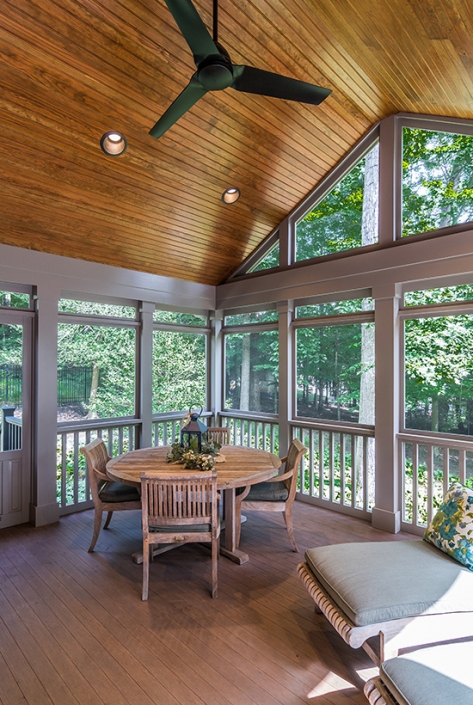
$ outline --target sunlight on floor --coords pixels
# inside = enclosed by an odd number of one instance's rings
[[[346,680],[333,672],[329,672],[309,693],[307,697],[310,698],[316,698],[331,693],[356,687],[354,684]],[[377,667],[371,667],[373,668],[361,669],[357,671],[358,676],[365,682],[374,676],[378,675],[379,671]]]
[[[375,677],[379,675],[379,669],[374,666],[369,668],[357,670],[357,673],[360,678],[365,682],[371,678]]]

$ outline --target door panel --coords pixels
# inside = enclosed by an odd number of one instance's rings
[[[31,316],[7,312],[0,312],[0,529],[26,522],[29,518],[31,459],[31,341],[32,320]]]

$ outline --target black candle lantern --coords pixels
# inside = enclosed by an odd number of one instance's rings
[[[196,451],[196,444],[198,452],[200,452],[202,448],[202,435],[207,432],[207,426],[199,420],[199,418],[203,410],[202,406],[200,412],[196,412],[189,409],[189,422],[181,429],[181,446],[190,448]]]

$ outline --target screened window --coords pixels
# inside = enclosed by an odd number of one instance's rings
[[[124,416],[131,416],[135,414],[135,368],[136,332],[134,328],[116,326],[94,325],[87,323],[60,323],[58,327],[58,421],[67,421],[75,419],[112,418]]]
[[[193,314],[170,311],[154,310],[153,319],[156,322],[168,323],[192,326],[206,326],[208,321],[206,315]]]
[[[58,311],[61,313],[76,313],[86,315],[94,315],[102,317],[110,317],[132,319],[136,319],[136,307],[132,306],[124,306],[106,303],[91,302],[67,299],[61,299],[58,304]]]
[[[303,318],[323,316],[328,316],[338,314],[344,314],[372,310],[374,309],[374,302],[372,298],[357,299],[345,300],[334,302],[327,302],[310,305],[296,306],[296,318]]]
[[[22,308],[26,309],[30,309],[30,295],[26,293],[15,292],[0,290],[0,307]]]
[[[410,319],[405,321],[405,428],[446,433],[473,435],[473,358],[471,354],[473,347],[473,314],[457,315]]]
[[[343,179],[296,224],[296,261],[308,259],[372,244],[378,241],[378,145],[376,144],[361,161],[357,163]]]
[[[296,412],[299,417],[318,418],[345,422],[369,424],[374,424],[374,323],[357,323],[353,324],[322,326],[296,329],[296,358],[297,381]]]
[[[279,266],[280,250],[279,241],[266,253],[264,257],[252,267],[247,271],[254,272],[261,271],[277,267]]]
[[[225,400],[224,405],[226,409],[266,413],[278,413],[278,364],[279,356],[277,331],[230,333],[225,336]]]
[[[0,324],[0,407],[3,413],[3,429],[0,428],[0,450],[20,449],[22,437],[21,430],[22,404],[22,363],[23,341],[23,326],[15,324]]]
[[[437,304],[458,301],[473,301],[473,285],[469,284],[456,286],[439,288],[409,292],[405,293],[404,298],[404,306],[417,306],[431,304]]]
[[[176,411],[185,411],[192,407],[200,406],[207,409],[207,335],[203,333],[187,333],[159,330],[153,330],[153,413],[160,413]]]
[[[278,314],[276,310],[270,310],[268,311],[262,311],[231,315],[225,316],[225,325],[229,326],[238,325],[267,322],[278,322]]]
[[[403,128],[403,186],[402,190],[403,236],[423,232],[467,222],[473,220],[473,173],[471,167],[473,160],[473,136],[418,129]]]

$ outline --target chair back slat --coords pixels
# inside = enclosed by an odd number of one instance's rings
[[[230,444],[230,427],[209,427],[207,430],[207,435],[209,439],[218,443],[221,445],[226,445]]]
[[[110,458],[105,445],[101,438],[96,439],[80,449],[80,452],[85,456],[87,463],[89,480],[92,496],[95,502],[98,498],[99,493],[103,486],[107,483],[106,474],[106,464]]]
[[[209,472],[204,472],[183,476],[157,476],[145,473],[141,475],[143,516],[143,521],[146,521],[148,526],[168,526],[173,524],[211,523],[216,510],[217,500],[216,485],[217,481],[216,470]]]
[[[217,597],[217,562],[219,547],[220,526],[218,509],[217,474],[215,469],[208,472],[193,471],[187,474],[171,475],[141,474],[143,546],[143,577],[142,600],[148,600],[150,548],[154,545],[164,544],[157,551],[165,551],[174,545],[191,542],[210,543],[212,548],[212,597]]]

